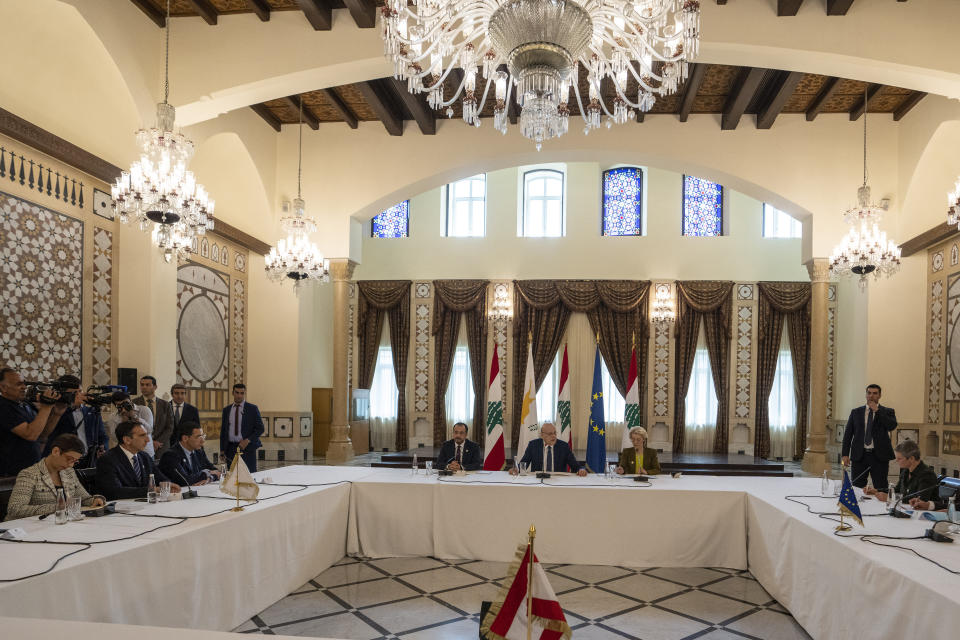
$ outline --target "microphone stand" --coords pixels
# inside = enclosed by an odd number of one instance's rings
[[[186,483],[183,485],[187,490],[185,494],[181,489],[181,495],[182,499],[188,499],[198,497],[198,494],[194,491],[190,485],[189,481],[183,476],[179,469],[175,468],[175,473]]]
[[[904,499],[916,496],[933,488],[939,486],[940,482],[944,479],[945,475],[940,475],[937,480],[936,484],[930,487],[926,487],[910,494],[899,497],[894,506],[888,513],[890,516],[897,518],[910,518],[910,516],[897,510],[898,506]]]

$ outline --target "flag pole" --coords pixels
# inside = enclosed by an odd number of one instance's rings
[[[239,484],[239,472],[236,472],[235,475],[236,487],[235,485],[236,493],[236,506],[230,510],[233,512],[238,512],[243,511],[243,507],[240,505]],[[235,470],[240,458],[240,450],[239,445],[235,453],[235,457],[232,464],[232,468]]]
[[[534,540],[536,533],[535,525],[531,524],[528,534],[528,556],[527,595],[527,640],[531,640],[532,628],[532,601],[534,550]]]

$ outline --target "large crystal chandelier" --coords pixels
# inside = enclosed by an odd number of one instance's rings
[[[214,202],[201,184],[197,183],[194,174],[186,169],[194,151],[193,143],[181,133],[175,132],[175,109],[169,102],[169,60],[170,4],[168,0],[165,39],[164,101],[157,105],[157,124],[154,128],[140,130],[135,134],[141,157],[132,164],[130,170],[122,172],[112,188],[113,207],[122,223],[136,222],[143,231],[153,231],[154,242],[164,251],[164,258],[169,263],[175,255],[181,260],[189,252],[193,237],[213,229]]]
[[[864,107],[863,184],[858,190],[858,204],[844,212],[844,220],[851,228],[835,249],[830,259],[830,272],[838,276],[848,276],[855,274],[859,276],[858,284],[861,290],[865,290],[867,283],[867,276],[872,273],[875,279],[879,279],[881,275],[889,277],[900,269],[901,248],[893,241],[888,239],[886,233],[880,230],[879,225],[885,208],[872,202],[871,189],[868,183],[867,160],[867,109],[868,97],[865,88],[864,97]]]
[[[670,284],[657,284],[655,290],[655,297],[653,303],[653,308],[651,314],[651,322],[658,324],[663,324],[675,321],[675,314]]]
[[[624,123],[636,116],[634,109],[649,112],[658,96],[673,94],[687,76],[688,63],[698,52],[700,4],[699,0],[412,0],[388,0],[381,10],[385,55],[394,62],[394,76],[406,81],[410,93],[426,92],[429,105],[435,109],[447,108],[447,116],[453,115],[450,105],[461,96],[465,123],[477,126],[492,83],[495,90],[494,127],[503,134],[507,129],[507,106],[515,93],[520,109],[521,134],[535,142],[539,151],[542,142],[567,133],[571,88],[585,124],[584,132],[601,125],[601,114],[607,115],[607,126]],[[463,78],[452,96],[443,96],[443,82],[457,66],[463,69]],[[604,101],[600,90],[603,79],[608,78],[617,93],[610,106]],[[585,106],[578,84],[580,64],[586,69],[589,89]],[[627,95],[629,78],[636,82],[636,94]],[[486,80],[481,95],[478,74]],[[505,63],[510,75],[498,67]]]
[[[269,254],[265,256],[265,268],[268,278],[276,282],[283,282],[287,279],[294,280],[294,289],[296,293],[304,282],[329,282],[329,263],[311,240],[309,235],[317,229],[315,219],[304,216],[305,203],[301,196],[302,156],[302,98],[300,104],[298,178],[298,196],[293,202],[293,215],[281,217],[281,225],[287,237],[279,240],[276,247],[272,247]]]

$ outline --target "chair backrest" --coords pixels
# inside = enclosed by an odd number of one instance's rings
[[[96,472],[96,467],[89,467],[80,469],[76,468],[74,470],[80,483],[91,495],[97,493],[95,480]]]
[[[4,477],[0,478],[0,521],[2,521],[6,518],[8,504],[15,484],[16,479],[15,475],[10,477]]]

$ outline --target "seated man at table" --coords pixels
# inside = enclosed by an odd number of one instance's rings
[[[171,480],[158,469],[152,457],[144,451],[151,438],[139,422],[123,421],[116,428],[115,433],[118,444],[100,457],[97,463],[96,482],[97,488],[110,500],[146,497],[149,478],[152,473],[157,484]],[[179,492],[180,487],[171,481],[171,492]]]
[[[102,496],[90,496],[79,481],[72,467],[85,455],[85,446],[77,436],[72,434],[62,434],[51,441],[49,454],[37,463],[21,471],[17,476],[16,483],[11,494],[8,507],[7,520],[49,514],[56,511],[57,489],[63,488],[67,498],[80,497],[83,506],[101,506],[106,502]]]
[[[533,440],[529,443],[523,456],[519,462],[523,464],[530,464],[530,470],[538,472],[543,471],[547,472],[564,471],[569,467],[570,471],[582,477],[587,475],[587,470],[581,467],[566,442],[558,440],[555,425],[551,422],[545,422],[541,427],[540,432],[541,438]],[[515,476],[518,472],[517,468],[512,468],[509,473]]]
[[[481,446],[467,439],[467,425],[459,421],[453,428],[453,438],[443,443],[439,454],[436,460],[437,468],[455,471],[465,470],[466,471],[483,469],[483,456]]]
[[[905,497],[916,493],[913,497],[924,501],[931,500],[937,492],[938,482],[937,475],[933,469],[921,461],[921,453],[918,444],[911,440],[906,440],[895,447],[895,460],[900,470],[899,480],[894,489],[899,496]],[[872,487],[864,488],[864,494],[876,496],[878,500],[885,502],[887,498],[886,492],[876,490]]]
[[[178,442],[163,453],[159,465],[160,471],[168,477],[187,482],[191,485],[202,485],[219,478],[219,473],[207,457],[203,448],[205,437],[201,426],[195,422],[182,422],[175,431]]]

